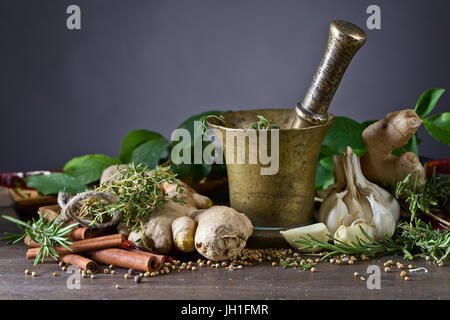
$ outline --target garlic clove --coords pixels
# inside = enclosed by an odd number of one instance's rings
[[[392,215],[388,210],[383,204],[383,202],[376,201],[372,194],[367,197],[370,204],[372,210],[373,216],[373,224],[375,225],[374,238],[376,240],[385,240],[386,236],[390,237],[394,234],[395,230],[396,221]]]
[[[348,217],[352,218],[349,214],[347,207],[343,200],[343,198],[347,193],[346,189],[342,192],[333,192],[325,199],[320,208],[318,217],[318,221],[324,223],[331,234],[334,234],[339,226],[342,225],[345,219],[349,219]]]
[[[308,235],[310,235],[316,239],[322,241],[327,242],[329,239],[328,235],[330,234],[325,224],[321,223],[318,223],[310,225],[291,229],[284,231],[280,231],[281,234],[290,245],[296,249],[305,252],[315,252],[320,251],[320,248],[308,249],[300,249],[305,245],[295,242],[295,240],[298,240],[303,237],[309,239]]]
[[[368,240],[361,231],[360,227],[362,227],[367,234],[371,237],[373,237],[373,228],[366,222],[356,221],[358,222],[351,224],[353,225],[347,226],[341,225],[338,229],[334,235],[334,238],[346,244],[357,243],[357,238],[358,238],[367,242]]]

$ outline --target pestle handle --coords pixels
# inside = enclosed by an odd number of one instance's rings
[[[329,33],[327,45],[322,58],[314,76],[310,87],[302,103],[298,103],[295,109],[296,112],[291,123],[291,128],[301,128],[328,122],[328,108],[333,97],[346,70],[354,55],[361,47],[365,43],[367,35],[364,31],[357,26],[349,22],[338,20],[331,23]]]

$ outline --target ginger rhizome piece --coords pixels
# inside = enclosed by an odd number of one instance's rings
[[[386,114],[384,118],[369,126],[363,131],[362,137],[367,149],[367,153],[361,157],[361,167],[365,177],[369,180],[377,183],[391,185],[397,182],[402,181],[411,173],[411,182],[415,180],[416,176],[418,185],[422,185],[425,181],[425,171],[416,154],[409,152],[405,152],[399,156],[395,156],[391,152],[405,145],[418,129],[422,122],[420,118],[413,109],[407,109]]]

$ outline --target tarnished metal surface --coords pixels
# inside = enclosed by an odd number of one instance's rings
[[[326,123],[328,119],[327,112],[329,105],[350,62],[355,54],[366,41],[366,33],[361,29],[352,23],[338,20],[331,23],[329,33],[327,45],[310,87],[302,103],[298,103],[296,107],[296,115],[292,119],[292,124],[289,126],[295,128]]]
[[[230,112],[224,114],[225,124],[221,125],[215,119],[209,120],[209,124],[216,130],[220,131],[224,139],[223,147],[226,155],[226,136],[229,131],[243,131],[249,128],[252,122],[257,121],[257,115],[262,115],[281,127],[279,131],[279,169],[276,175],[260,175],[261,163],[253,164],[227,164],[231,207],[248,215],[255,227],[285,228],[309,222],[312,218],[314,198],[315,174],[320,148],[327,131],[334,120],[333,116],[329,114],[329,120],[326,124],[300,129],[292,129],[286,128],[294,111],[293,109],[265,109]],[[249,147],[246,139],[245,151],[247,160]],[[233,152],[239,152],[236,147]],[[268,147],[270,154],[270,141]]]

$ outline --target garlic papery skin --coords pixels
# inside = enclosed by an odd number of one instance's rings
[[[367,234],[373,239],[373,228],[366,222],[357,221],[348,226],[341,225],[338,229],[334,235],[334,238],[344,243],[349,245],[353,244],[357,244],[358,242],[357,238],[364,241],[368,242],[368,240],[361,231],[361,226]]]
[[[343,155],[334,157],[335,177],[335,183],[329,187],[329,189],[323,193],[324,199],[320,208],[318,216],[318,221],[324,223],[332,234],[338,235],[338,238],[346,239],[348,232],[351,239],[352,235],[360,232],[359,227],[353,229],[353,226],[357,224],[367,227],[368,233],[376,240],[385,240],[385,235],[391,237],[394,232],[396,222],[400,216],[400,206],[396,199],[387,191],[366,179],[361,170],[359,159],[352,151],[351,147],[347,147],[346,151]],[[362,240],[367,240],[361,233]],[[345,227],[351,227],[348,231]]]

